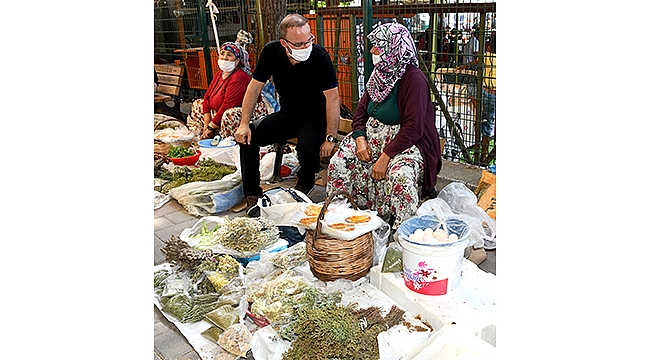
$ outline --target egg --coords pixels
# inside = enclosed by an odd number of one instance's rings
[[[449,240],[450,242],[454,242],[458,240],[458,236],[456,234],[453,234],[449,235]]]
[[[426,228],[424,231],[424,237],[427,238],[432,238],[434,237],[433,233],[434,233],[433,229],[429,228]]]
[[[433,233],[433,236],[437,238],[443,236],[443,235],[446,236],[447,234],[445,230],[441,228],[437,228]]]

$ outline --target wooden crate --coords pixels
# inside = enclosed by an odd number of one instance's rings
[[[180,90],[180,86],[182,81],[182,77],[184,72],[184,66],[170,65],[158,64],[154,64],[154,68],[156,72],[158,79],[158,92],[164,94],[178,96]]]

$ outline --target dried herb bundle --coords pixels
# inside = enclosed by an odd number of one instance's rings
[[[231,220],[227,220],[216,232],[215,237],[218,243],[229,249],[242,252],[257,252],[273,244],[279,240],[279,230],[272,221],[264,218],[255,218],[237,217]]]
[[[159,171],[158,175],[164,179],[170,179],[169,182],[162,186],[161,193],[166,194],[172,189],[191,182],[203,181],[207,182],[219,180],[225,176],[233,173],[236,171],[236,167],[218,163],[210,158],[203,158],[196,163],[198,167],[192,168],[185,166],[177,166],[170,172]],[[156,172],[156,163],[154,163],[154,172]]]
[[[186,270],[193,270],[203,261],[212,257],[213,255],[212,251],[208,249],[200,251],[193,249],[184,241],[174,235],[172,235],[169,241],[162,241],[166,244],[161,250],[166,256],[166,262],[180,267],[181,271]]]
[[[332,298],[328,298],[323,294],[314,293],[315,289],[309,289],[300,303],[296,305],[295,319],[281,330],[283,338],[293,339],[291,347],[283,356],[283,360],[297,360],[301,359],[320,360],[336,359],[365,360],[375,360],[379,358],[377,335],[391,327],[402,322],[404,312],[394,305],[386,316],[382,316],[381,309],[374,307],[358,310],[355,304],[343,306],[334,302]]]

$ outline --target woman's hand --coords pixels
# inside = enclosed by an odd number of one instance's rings
[[[213,136],[213,131],[210,130],[206,127],[203,132],[201,136],[202,141],[204,139],[212,138]]]
[[[212,131],[208,129],[208,127],[211,121],[210,112],[203,114],[204,125],[203,126],[203,131],[201,135],[201,139],[205,139],[210,138],[213,136]]]
[[[356,154],[358,158],[362,161],[366,162],[370,162],[372,158],[371,156],[371,152],[366,141],[366,139],[364,136],[360,136],[355,139],[356,147]]]
[[[388,164],[390,160],[390,159],[383,151],[381,155],[375,164],[373,165],[372,170],[371,177],[375,180],[384,180],[386,175]]]

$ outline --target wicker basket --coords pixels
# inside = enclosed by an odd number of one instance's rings
[[[154,140],[154,154],[158,153],[159,154],[166,156],[171,146],[171,144],[155,139]],[[155,125],[154,132],[159,129],[157,128],[164,123],[171,122],[177,122],[187,128],[187,126],[181,121],[177,119],[169,118],[171,119],[164,120]],[[189,141],[178,142],[178,144],[174,144],[174,146],[186,146],[190,147],[194,144]]]
[[[311,271],[318,279],[325,281],[332,281],[340,279],[356,280],[366,275],[372,266],[374,250],[373,249],[374,241],[371,231],[352,240],[342,240],[329,237],[321,233],[322,222],[326,210],[333,198],[340,195],[347,197],[353,207],[359,209],[347,192],[341,191],[336,191],[329,195],[324,204],[319,215],[315,230],[308,230],[305,239],[307,256]]]

